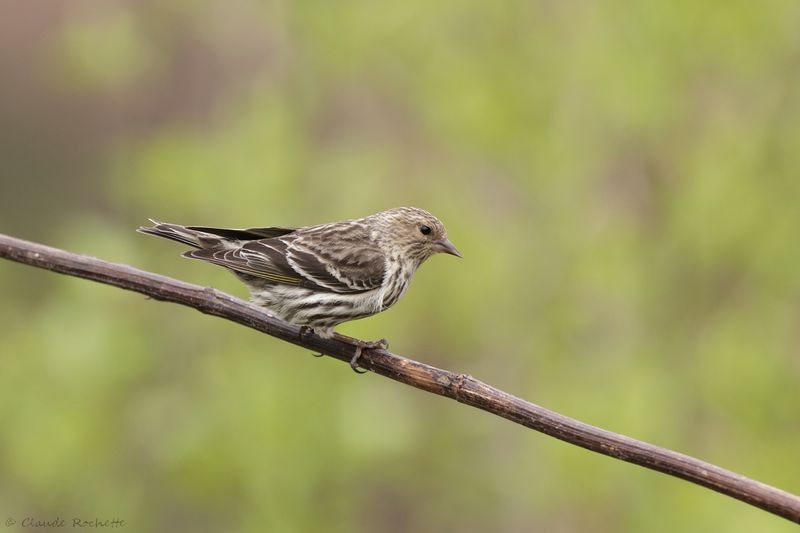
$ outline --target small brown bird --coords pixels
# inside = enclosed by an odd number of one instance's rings
[[[427,211],[412,207],[399,207],[359,219],[299,228],[276,227],[233,229],[177,225],[153,221],[154,227],[142,227],[137,231],[178,241],[196,248],[184,253],[185,257],[199,259],[228,268],[248,286],[253,301],[287,322],[301,326],[301,334],[309,328],[323,338],[333,337],[334,327],[341,323],[373,315],[389,308],[405,293],[414,273],[425,260],[440,252],[462,257],[449,239],[443,224]],[[386,340],[360,344],[350,364],[355,371],[362,349],[386,345]]]

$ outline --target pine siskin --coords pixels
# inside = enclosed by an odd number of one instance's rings
[[[332,338],[334,327],[343,322],[371,316],[389,308],[405,293],[416,270],[428,257],[441,252],[462,257],[448,238],[443,224],[426,210],[410,207],[400,207],[355,220],[298,228],[270,227],[264,228],[232,229],[177,225],[153,221],[154,227],[142,227],[137,231],[181,242],[198,249],[185,252],[183,256],[202,260],[228,268],[248,286],[253,301],[288,322],[301,326],[301,333],[310,329],[323,338]],[[350,365],[355,369],[362,349],[387,345],[383,339],[377,343],[365,343],[358,347]]]

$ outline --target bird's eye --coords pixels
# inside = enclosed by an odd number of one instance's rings
[[[419,227],[420,231],[423,235],[427,235],[431,234],[432,230],[429,226],[425,225],[423,225]]]

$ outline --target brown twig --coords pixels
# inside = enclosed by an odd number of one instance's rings
[[[385,350],[365,350],[358,364],[378,374],[426,391],[451,398],[567,442],[595,452],[674,476],[732,497],[800,524],[800,497],[691,457],[586,424],[510,395],[464,374],[454,373],[402,357]],[[230,320],[308,349],[326,354],[349,363],[356,346],[351,338],[339,335],[332,339],[322,339],[312,334],[300,336],[298,327],[279,320],[258,307],[221,292],[91,257],[79,255],[0,234],[0,257],[64,274],[88,279],[144,294],[155,299],[172,302],[195,308],[201,312]]]

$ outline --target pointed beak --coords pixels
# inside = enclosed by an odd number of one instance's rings
[[[462,258],[461,254],[449,239],[443,239],[435,243],[435,247],[436,251],[453,255],[457,257]]]

